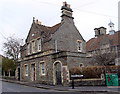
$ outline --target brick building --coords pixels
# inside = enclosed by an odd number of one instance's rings
[[[64,1],[62,8],[61,7],[62,12],[61,19],[62,17],[61,22],[51,27],[40,24],[42,23],[34,18],[33,17],[33,22],[29,31],[28,35],[26,39],[25,45],[21,47],[21,59],[18,61],[16,71],[16,78],[22,81],[26,81],[40,83],[57,85],[58,84],[66,85],[69,84],[70,80],[69,70],[71,67],[86,66],[87,66],[87,59],[89,58],[86,58],[86,42],[81,35],[74,24],[72,13],[73,12],[71,8],[70,9],[70,5],[65,2]]]

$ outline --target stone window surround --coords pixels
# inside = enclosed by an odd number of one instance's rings
[[[40,61],[39,66],[39,75],[41,76],[45,76],[46,74],[46,65],[45,61]],[[42,74],[42,71],[41,64],[44,63],[44,74]]]
[[[77,50],[78,52],[82,52],[82,40],[77,40]],[[79,51],[79,44],[78,46],[79,41],[81,44],[81,48],[80,46],[81,49]]]
[[[78,64],[81,66],[79,67],[84,67],[84,64],[82,63]]]
[[[28,76],[28,64],[24,64],[24,72],[24,76]],[[27,74],[26,71],[26,67],[25,66],[27,66]]]
[[[41,51],[41,50],[38,50],[38,41],[40,39],[41,40],[41,45],[42,45],[42,41],[40,37],[38,37],[26,43],[27,45],[30,44],[30,53],[28,54],[29,55],[33,53],[35,53]],[[32,43],[33,41],[35,42],[35,52],[33,52],[33,46],[32,46]],[[37,47],[36,47],[36,42],[37,42]],[[27,48],[27,51],[28,51],[28,48]],[[36,48],[37,48],[37,51],[36,51]],[[42,46],[41,46],[42,47]]]

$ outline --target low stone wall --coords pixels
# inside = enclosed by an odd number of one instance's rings
[[[105,86],[105,80],[99,79],[76,79],[78,80],[74,80],[74,85],[77,86]],[[72,84],[72,80],[70,80],[70,87]]]
[[[14,77],[16,76],[9,76],[11,77],[7,76],[2,76],[3,79],[14,80],[18,80]]]

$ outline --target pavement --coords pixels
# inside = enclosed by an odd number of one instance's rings
[[[112,92],[116,94],[120,94],[120,86],[109,86],[111,87],[103,86],[83,86],[75,87],[73,90],[72,87],[66,86],[59,86],[61,85],[54,86],[50,85],[38,84],[27,82],[23,82],[15,80],[1,79],[3,81],[13,83],[19,84],[27,86],[39,88],[48,89],[60,91],[66,92],[66,91],[70,92],[68,91],[73,92],[97,92],[101,93],[106,92]]]

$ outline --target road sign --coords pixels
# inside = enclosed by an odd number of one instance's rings
[[[108,73],[104,74],[106,75],[106,85],[109,86],[119,86],[118,80],[118,76],[117,73]]]

